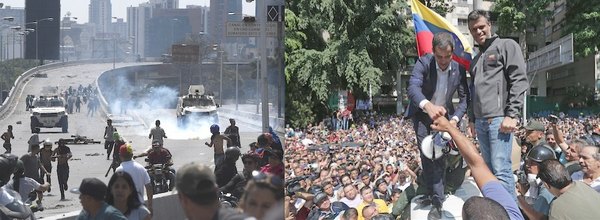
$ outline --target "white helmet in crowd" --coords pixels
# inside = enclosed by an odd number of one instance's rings
[[[420,148],[425,157],[434,160],[439,159],[443,155],[447,153],[453,155],[458,155],[458,152],[455,147],[452,147],[454,144],[449,133],[445,132],[438,132],[427,136],[422,140]]]

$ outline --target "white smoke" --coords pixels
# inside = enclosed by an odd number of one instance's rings
[[[142,136],[148,136],[151,128],[155,127],[155,121],[160,120],[161,126],[164,130],[168,139],[208,139],[211,135],[209,128],[211,124],[209,117],[197,117],[191,118],[185,127],[179,127],[175,111],[176,105],[178,98],[178,92],[173,88],[153,82],[149,82],[139,81],[137,86],[132,83],[122,74],[113,74],[114,79],[109,84],[111,88],[101,88],[109,107],[109,112],[115,115],[126,115],[131,116],[134,120],[138,120],[144,123],[148,127],[138,126],[129,127],[131,133]]]

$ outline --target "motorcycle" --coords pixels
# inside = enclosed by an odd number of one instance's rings
[[[147,171],[150,177],[154,192],[156,194],[167,192],[171,190],[169,187],[169,181],[167,177],[167,172],[173,172],[169,169],[167,164],[149,164],[146,168]],[[148,159],[146,159],[146,162],[148,162]]]
[[[225,193],[221,192],[219,198],[220,201],[222,206],[232,208],[237,208],[238,206],[239,199],[231,194],[232,193]]]

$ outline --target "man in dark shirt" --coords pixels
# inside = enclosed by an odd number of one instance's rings
[[[154,141],[151,148],[145,152],[133,157],[134,159],[140,157],[147,156],[149,165],[160,164],[165,165],[165,170],[167,170],[170,172],[164,173],[169,181],[169,189],[172,190],[174,186],[175,176],[175,170],[169,166],[173,165],[172,159],[172,155],[169,150],[163,147],[159,141]]]
[[[239,148],[235,147],[229,147],[225,152],[225,158],[221,166],[217,167],[215,171],[216,181],[219,188],[225,185],[238,173],[236,165],[236,162],[241,154]]]
[[[23,163],[25,168],[25,176],[31,178],[35,180],[39,183],[43,182],[40,177],[39,174],[39,170],[42,169],[45,173],[49,173],[43,166],[38,156],[38,154],[40,150],[39,145],[32,145],[31,147],[31,151],[27,154],[23,155],[20,159]]]
[[[179,201],[188,219],[207,219],[220,220],[224,219],[231,220],[252,219],[244,215],[233,209],[221,206],[219,201],[217,184],[215,176],[207,166],[194,163],[189,163],[180,168],[177,172],[177,177],[176,181]]]
[[[231,141],[228,141],[227,143],[227,147],[235,146],[240,147],[241,147],[240,137],[239,132],[239,128],[235,125],[236,123],[234,119],[232,118],[229,119],[230,123],[230,127],[229,125],[224,132],[225,135],[229,137]]]
[[[70,148],[66,146],[65,140],[60,139],[57,147],[54,152],[54,155],[57,159],[57,174],[59,183],[59,187],[61,192],[61,200],[65,200],[65,195],[64,193],[68,188],[67,182],[69,177],[69,168],[68,161],[72,156]]]

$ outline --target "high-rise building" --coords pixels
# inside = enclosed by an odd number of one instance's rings
[[[166,45],[166,42],[171,43],[182,39],[188,35],[206,34],[208,7],[193,6],[189,6],[185,9],[179,9],[179,0],[151,0],[136,7],[128,7],[127,12],[127,28],[128,38],[131,43],[132,50],[132,54],[139,55],[142,57],[161,55],[161,53],[168,53],[170,45]],[[150,36],[147,34],[160,34],[159,38]],[[158,15],[160,18],[153,18]],[[152,49],[147,48],[152,45]]]
[[[110,0],[90,0],[89,9],[89,23],[93,23],[95,26],[96,32],[105,33],[109,32],[111,23],[112,15],[112,8]]]
[[[208,32],[210,41],[215,44],[223,44],[231,42],[234,42],[234,39],[230,39],[226,38],[226,30],[227,22],[234,21],[242,21],[243,16],[242,11],[242,0],[210,0],[209,24],[209,28]]]
[[[179,0],[150,0],[149,3],[150,4],[152,8],[171,9],[175,9],[179,8]]]
[[[176,9],[152,9],[152,17],[146,21],[145,30],[145,39],[144,43],[146,48],[144,56],[159,57],[163,54],[171,54],[171,45],[185,43],[187,38],[191,41],[191,39],[198,39],[200,34],[204,32],[204,19],[206,11],[206,7],[194,7],[196,8]]]
[[[146,22],[151,16],[151,7],[148,7],[141,5],[137,7],[127,7],[128,38],[131,39],[132,43],[133,54],[142,56],[145,52],[144,42],[145,40],[145,30]]]

